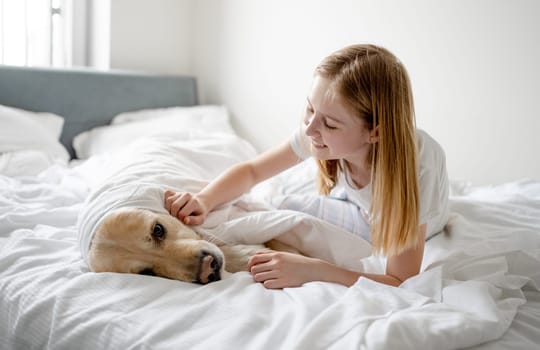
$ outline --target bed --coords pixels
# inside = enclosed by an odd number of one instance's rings
[[[451,183],[451,219],[444,231],[427,241],[421,273],[396,289],[361,278],[350,288],[330,283],[312,282],[297,288],[270,291],[252,280],[248,272],[240,272],[205,286],[149,276],[90,272],[80,254],[77,219],[91,190],[108,178],[108,169],[126,160],[144,161],[144,152],[164,158],[171,148],[185,162],[190,179],[210,180],[226,167],[256,154],[255,149],[233,131],[226,106],[198,105],[196,81],[193,77],[144,75],[139,73],[0,67],[0,320],[0,349],[211,349],[457,349],[534,349],[540,342],[540,181],[525,178],[496,186],[473,186],[460,180]],[[313,253],[353,269],[379,272],[384,269],[384,258],[370,255],[366,242],[318,219],[278,208],[278,201],[289,196],[313,196],[315,192],[311,179],[317,168],[308,161],[254,188],[250,193],[222,208],[209,221],[206,233],[246,243],[292,232],[288,239]]]

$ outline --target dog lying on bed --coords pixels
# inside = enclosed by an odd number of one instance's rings
[[[113,154],[111,158],[98,169],[103,172],[93,186],[80,211],[77,223],[81,255],[93,272],[116,272],[154,275],[167,278],[204,284],[221,279],[226,272],[246,271],[249,257],[263,249],[284,250],[294,252],[293,248],[274,240],[258,245],[225,244],[235,242],[218,236],[211,241],[211,235],[203,237],[168,213],[164,206],[164,190],[196,192],[205,186],[208,178],[216,177],[220,171],[247,157],[244,153],[249,149],[241,139],[228,137],[222,139],[212,138],[198,144],[183,143],[174,137],[168,138],[141,138]],[[230,148],[234,150],[223,155],[223,148]]]
[[[110,272],[131,273],[158,276],[182,281],[206,284],[221,279],[224,270],[231,273],[247,270],[247,263],[250,256],[261,250],[268,249],[297,252],[294,248],[276,240],[269,241],[264,245],[228,245],[218,246],[214,243],[203,240],[196,232],[170,215],[137,208],[124,208],[112,212],[106,216],[98,227],[91,243],[88,257],[90,268],[95,272]]]

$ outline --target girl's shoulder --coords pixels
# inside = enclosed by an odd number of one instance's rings
[[[445,154],[444,150],[440,144],[430,135],[425,131],[421,129],[416,129],[417,145],[418,152],[419,158],[420,163],[430,162],[431,163],[438,163],[445,162]]]

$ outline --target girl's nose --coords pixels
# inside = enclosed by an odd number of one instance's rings
[[[306,118],[304,121],[304,122],[306,126],[306,132],[305,130],[306,135],[311,136],[315,135],[317,131],[317,118],[314,116],[309,117],[311,118]]]

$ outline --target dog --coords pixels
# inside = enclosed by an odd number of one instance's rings
[[[113,211],[106,216],[97,228],[91,243],[88,257],[90,269],[95,272],[113,272],[149,275],[193,283],[204,284],[220,280],[227,273],[246,271],[249,258],[258,251],[271,249],[301,254],[298,250],[277,240],[273,240],[260,245],[224,245],[220,246],[205,240],[192,229],[173,216],[144,209],[124,208]]]

